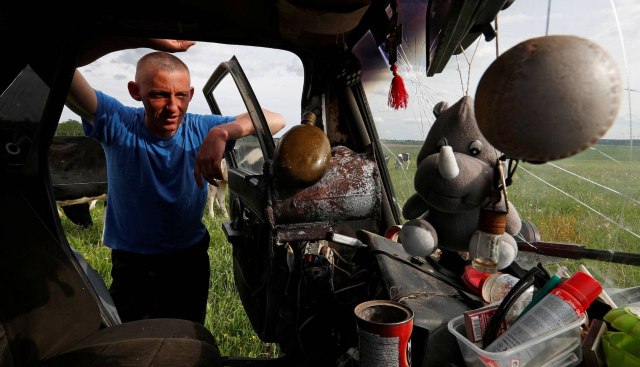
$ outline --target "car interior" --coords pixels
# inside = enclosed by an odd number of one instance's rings
[[[37,4],[22,2],[0,5],[0,27],[6,35],[29,29],[11,44],[11,57],[6,57],[0,79],[0,193],[3,210],[0,235],[0,366],[349,366],[346,360],[358,343],[358,331],[352,309],[361,302],[373,299],[399,299],[414,311],[411,359],[418,366],[464,366],[456,338],[447,330],[447,321],[481,304],[481,299],[466,289],[457,272],[465,265],[458,256],[443,256],[441,262],[408,254],[384,233],[406,222],[390,170],[364,85],[380,79],[390,83],[403,33],[427,48],[422,72],[429,76],[441,73],[450,60],[479,39],[492,40],[496,34],[493,22],[498,14],[510,7],[514,0],[414,1],[360,0],[321,1],[276,0],[242,0],[227,2],[185,1],[168,10],[157,4],[127,4],[125,12],[119,2],[102,5],[98,12],[66,4]],[[222,228],[233,249],[235,284],[251,325],[262,341],[279,344],[283,357],[266,359],[222,355],[213,337],[202,325],[178,319],[152,319],[121,323],[110,301],[105,284],[69,244],[62,229],[52,185],[55,169],[49,159],[55,132],[79,56],[99,41],[125,37],[172,38],[286,50],[298,56],[304,68],[302,96],[289,102],[303,112],[296,124],[317,126],[331,150],[321,176],[311,184],[302,184],[277,171],[278,156],[286,138],[271,136],[261,106],[238,58],[211,61],[211,76],[202,91],[212,114],[229,114],[216,88],[224,81],[233,83],[254,124],[256,133],[236,141],[225,157],[228,168],[230,218]],[[354,265],[348,278],[333,267],[333,256],[346,258]],[[522,238],[533,241],[539,236],[534,224],[523,220]],[[84,172],[78,182],[103,173]],[[523,277],[529,269],[514,266],[513,271]],[[308,146],[309,140],[297,140],[290,144]],[[308,172],[304,165],[293,173]]]

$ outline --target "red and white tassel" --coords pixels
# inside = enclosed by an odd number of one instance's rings
[[[397,72],[397,65],[393,64],[390,69],[393,73],[393,77],[390,88],[388,96],[388,103],[389,107],[396,109],[403,108],[407,107],[409,97],[404,85],[404,82],[402,78]]]

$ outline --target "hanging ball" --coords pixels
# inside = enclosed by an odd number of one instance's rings
[[[278,144],[274,153],[274,173],[280,184],[284,186],[299,187],[306,187],[318,182],[327,171],[329,167],[331,156],[331,147],[328,139],[324,132],[313,124],[315,120],[315,116],[308,113],[302,123],[293,127],[283,135]]]
[[[515,46],[497,58],[484,73],[477,88],[475,99],[475,114],[480,130],[487,140],[510,158],[541,163],[572,156],[586,149],[598,141],[612,125],[618,113],[622,96],[621,77],[614,61],[600,46],[589,40],[575,36],[557,35],[530,39]]]
[[[436,230],[430,223],[423,219],[419,218],[415,218],[405,223],[402,227],[399,234],[399,241],[406,252],[414,256],[429,256],[436,248],[438,241]]]

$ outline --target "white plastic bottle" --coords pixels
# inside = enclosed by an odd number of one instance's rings
[[[574,275],[558,284],[553,290],[523,315],[509,328],[488,346],[485,350],[491,352],[501,352],[522,344],[579,319],[584,312],[602,291],[602,287],[595,279],[583,272],[576,272]],[[560,350],[567,346],[559,345],[549,345],[553,343],[540,343],[540,348],[545,348],[539,351],[531,351],[532,355],[536,353],[550,353],[546,349],[551,347],[555,350]]]

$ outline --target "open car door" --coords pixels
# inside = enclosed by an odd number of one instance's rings
[[[276,305],[270,304],[277,301],[270,296],[269,291],[275,288],[271,283],[284,281],[276,276],[265,276],[271,273],[269,260],[273,245],[271,241],[272,224],[267,217],[268,204],[271,200],[268,188],[269,171],[267,162],[272,162],[274,151],[274,142],[262,110],[236,57],[221,63],[213,73],[202,90],[213,114],[229,114],[229,109],[234,109],[233,115],[237,115],[238,101],[235,97],[239,94],[241,101],[252,119],[255,129],[255,133],[237,140],[232,147],[227,147],[226,160],[228,172],[230,216],[231,220],[222,225],[228,240],[233,246],[233,266],[235,282],[242,302],[253,328],[261,338],[267,341],[276,341],[277,337],[273,334]],[[235,83],[236,91],[228,91],[230,81]],[[215,97],[220,89],[225,89],[222,98]],[[223,104],[222,110],[219,103]]]

